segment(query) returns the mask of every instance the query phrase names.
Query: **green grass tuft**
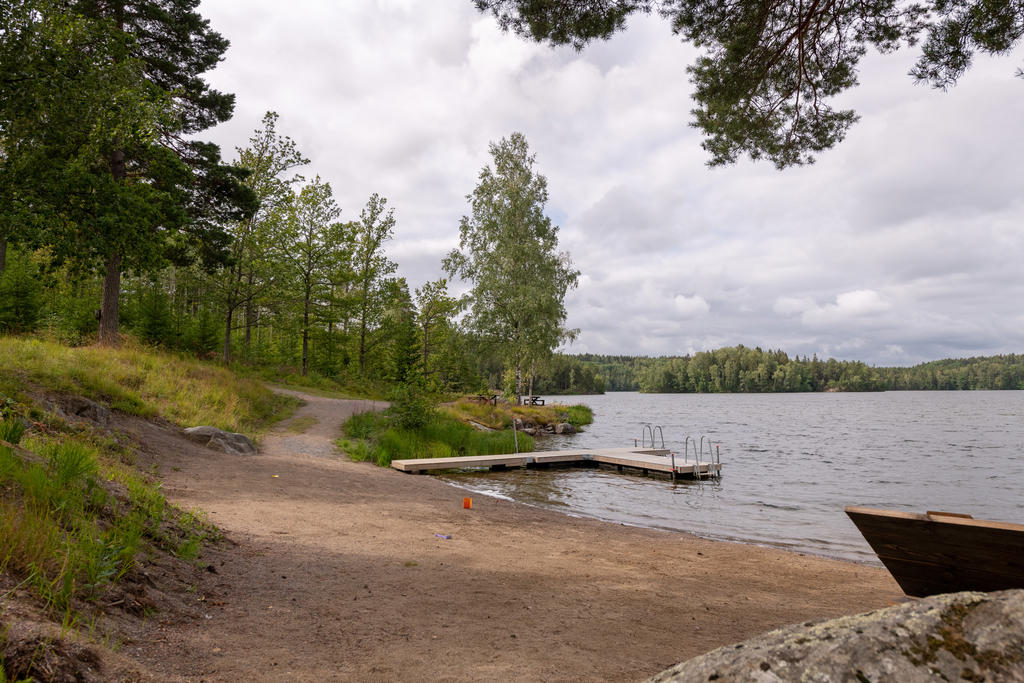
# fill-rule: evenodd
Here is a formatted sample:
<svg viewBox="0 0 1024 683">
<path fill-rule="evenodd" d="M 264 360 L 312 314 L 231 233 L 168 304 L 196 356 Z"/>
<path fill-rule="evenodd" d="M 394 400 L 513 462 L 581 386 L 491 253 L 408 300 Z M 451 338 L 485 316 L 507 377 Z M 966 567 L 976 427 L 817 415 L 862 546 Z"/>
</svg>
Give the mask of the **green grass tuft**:
<svg viewBox="0 0 1024 683">
<path fill-rule="evenodd" d="M 135 345 L 117 349 L 94 347 L 71 348 L 49 341 L 0 336 L 0 394 L 15 396 L 28 384 L 55 393 L 84 396 L 123 412 L 144 417 L 160 416 L 182 426 L 205 424 L 236 432 L 251 431 L 282 415 L 298 404 L 295 399 L 274 394 L 259 381 L 240 377 L 225 368 L 196 360 L 185 355 L 158 351 Z"/>
<path fill-rule="evenodd" d="M 423 428 L 413 431 L 394 426 L 389 416 L 378 413 L 367 413 L 354 416 L 343 425 L 343 433 L 350 438 L 337 441 L 337 446 L 353 460 L 373 462 L 382 467 L 390 466 L 391 460 L 501 454 L 515 452 L 515 437 L 510 430 L 495 432 L 481 431 L 450 417 L 435 415 Z M 526 434 L 518 434 L 519 452 L 531 452 L 534 447 L 534 440 Z"/>
</svg>

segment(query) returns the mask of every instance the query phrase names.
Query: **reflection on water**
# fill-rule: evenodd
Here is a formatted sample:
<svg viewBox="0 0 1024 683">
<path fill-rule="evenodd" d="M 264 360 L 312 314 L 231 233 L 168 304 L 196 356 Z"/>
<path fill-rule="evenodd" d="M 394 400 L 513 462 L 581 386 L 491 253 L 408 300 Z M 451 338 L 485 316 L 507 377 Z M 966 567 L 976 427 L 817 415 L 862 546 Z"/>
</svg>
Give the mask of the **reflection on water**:
<svg viewBox="0 0 1024 683">
<path fill-rule="evenodd" d="M 977 518 L 1024 522 L 1024 391 L 1006 392 L 896 392 L 876 394 L 659 395 L 628 393 L 559 398 L 564 402 L 589 404 L 595 411 L 595 424 L 582 434 L 537 439 L 541 450 L 632 445 L 643 420 L 663 425 L 667 446 L 681 452 L 685 436 L 711 435 L 722 446 L 723 476 L 720 481 L 680 482 L 595 469 L 516 470 L 448 475 L 448 481 L 480 493 L 621 523 L 691 532 L 712 537 L 744 541 L 875 563 L 873 553 L 842 511 L 847 504 L 919 511 L 938 509 L 970 513 Z"/>
</svg>

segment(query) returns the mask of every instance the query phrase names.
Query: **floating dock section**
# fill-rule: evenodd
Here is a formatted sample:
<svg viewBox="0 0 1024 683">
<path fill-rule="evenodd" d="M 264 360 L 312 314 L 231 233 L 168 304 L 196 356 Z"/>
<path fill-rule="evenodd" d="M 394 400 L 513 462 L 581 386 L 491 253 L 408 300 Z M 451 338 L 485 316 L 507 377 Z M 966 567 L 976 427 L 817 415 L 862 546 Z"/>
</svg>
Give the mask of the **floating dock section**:
<svg viewBox="0 0 1024 683">
<path fill-rule="evenodd" d="M 645 473 L 659 473 L 675 478 L 705 478 L 718 476 L 721 470 L 720 462 L 696 461 L 663 449 L 612 448 L 606 449 L 548 451 L 514 454 L 393 460 L 390 467 L 406 473 L 424 473 L 431 471 L 472 468 L 506 469 L 511 468 L 540 468 L 554 466 L 610 466 L 621 470 L 628 469 Z"/>
</svg>

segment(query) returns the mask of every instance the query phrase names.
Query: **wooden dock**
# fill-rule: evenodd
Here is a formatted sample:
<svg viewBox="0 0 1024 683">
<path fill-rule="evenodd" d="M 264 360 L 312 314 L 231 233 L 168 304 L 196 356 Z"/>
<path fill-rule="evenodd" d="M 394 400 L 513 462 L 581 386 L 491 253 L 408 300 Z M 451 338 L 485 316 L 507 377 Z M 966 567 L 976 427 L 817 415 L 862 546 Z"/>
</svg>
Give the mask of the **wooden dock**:
<svg viewBox="0 0 1024 683">
<path fill-rule="evenodd" d="M 721 464 L 704 461 L 697 463 L 692 459 L 688 460 L 679 454 L 675 454 L 674 465 L 669 449 L 613 448 L 609 449 L 589 449 L 478 456 L 392 460 L 391 468 L 408 473 L 423 473 L 442 470 L 476 468 L 504 469 L 511 468 L 535 468 L 555 466 L 610 466 L 622 470 L 627 469 L 649 473 L 660 473 L 671 477 L 700 478 L 719 475 Z"/>
</svg>

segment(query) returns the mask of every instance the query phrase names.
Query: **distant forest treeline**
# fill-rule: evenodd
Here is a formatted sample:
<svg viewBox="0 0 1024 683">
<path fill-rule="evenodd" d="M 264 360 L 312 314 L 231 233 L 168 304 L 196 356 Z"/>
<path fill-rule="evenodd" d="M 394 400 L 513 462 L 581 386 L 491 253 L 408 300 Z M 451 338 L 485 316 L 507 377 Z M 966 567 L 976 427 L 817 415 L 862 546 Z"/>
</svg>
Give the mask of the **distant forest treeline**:
<svg viewBox="0 0 1024 683">
<path fill-rule="evenodd" d="M 535 382 L 535 394 L 600 393 L 604 391 L 638 391 L 650 393 L 757 393 L 835 391 L 1024 389 L 1024 355 L 1008 355 L 932 361 L 911 367 L 874 367 L 858 361 L 821 360 L 817 357 L 790 357 L 784 351 L 750 348 L 741 345 L 679 357 L 612 356 L 591 354 L 556 355 Z"/>
</svg>

